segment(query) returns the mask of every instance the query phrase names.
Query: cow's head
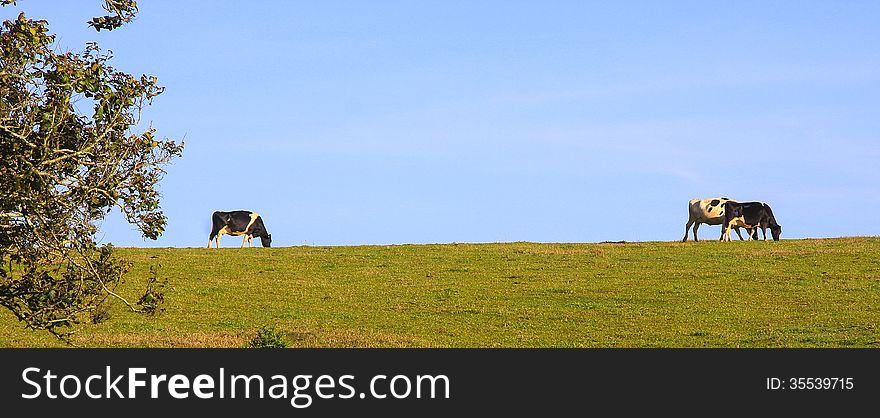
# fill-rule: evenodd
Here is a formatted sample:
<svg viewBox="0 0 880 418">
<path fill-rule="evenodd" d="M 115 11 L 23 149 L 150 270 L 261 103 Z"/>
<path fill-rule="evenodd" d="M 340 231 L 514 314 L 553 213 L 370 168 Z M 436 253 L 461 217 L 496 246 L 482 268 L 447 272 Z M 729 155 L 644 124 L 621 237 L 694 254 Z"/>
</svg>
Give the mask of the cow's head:
<svg viewBox="0 0 880 418">
<path fill-rule="evenodd" d="M 263 247 L 271 247 L 271 243 L 272 239 L 271 234 L 267 234 L 264 236 L 260 236 L 261 242 Z"/>
<path fill-rule="evenodd" d="M 771 233 L 772 237 L 774 241 L 778 241 L 780 238 L 782 227 L 779 225 L 772 225 L 771 227 L 770 225 Z"/>
</svg>

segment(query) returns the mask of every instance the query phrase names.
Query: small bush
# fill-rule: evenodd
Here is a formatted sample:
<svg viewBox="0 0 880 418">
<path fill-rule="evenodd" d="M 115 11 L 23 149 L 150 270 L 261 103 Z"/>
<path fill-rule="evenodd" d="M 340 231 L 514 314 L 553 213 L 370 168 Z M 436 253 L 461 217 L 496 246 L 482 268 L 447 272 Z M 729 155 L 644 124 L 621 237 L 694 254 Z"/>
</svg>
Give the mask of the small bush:
<svg viewBox="0 0 880 418">
<path fill-rule="evenodd" d="M 262 326 L 257 332 L 256 336 L 251 339 L 246 348 L 287 348 L 287 343 L 284 338 L 284 334 L 273 326 Z"/>
<path fill-rule="evenodd" d="M 110 320 L 112 316 L 110 312 L 110 304 L 105 300 L 94 309 L 91 314 L 91 323 L 96 325 Z"/>
<path fill-rule="evenodd" d="M 150 273 L 148 281 L 148 287 L 137 303 L 141 308 L 141 312 L 151 316 L 155 316 L 165 310 L 161 306 L 164 301 L 164 294 L 163 290 L 167 284 L 167 278 L 161 278 L 159 271 L 162 264 L 150 266 Z"/>
</svg>

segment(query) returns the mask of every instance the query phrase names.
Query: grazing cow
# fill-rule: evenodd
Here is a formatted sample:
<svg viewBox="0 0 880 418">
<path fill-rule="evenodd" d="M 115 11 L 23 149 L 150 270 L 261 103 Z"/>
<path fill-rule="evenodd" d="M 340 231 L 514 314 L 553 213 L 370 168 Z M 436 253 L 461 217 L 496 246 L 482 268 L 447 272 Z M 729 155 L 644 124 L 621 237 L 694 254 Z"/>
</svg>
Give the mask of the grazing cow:
<svg viewBox="0 0 880 418">
<path fill-rule="evenodd" d="M 228 212 L 216 211 L 212 214 L 212 229 L 209 237 L 208 248 L 211 248 L 211 242 L 216 238 L 216 247 L 219 248 L 220 239 L 223 234 L 228 234 L 233 236 L 244 235 L 242 246 L 243 249 L 245 245 L 252 246 L 252 241 L 254 236 L 260 237 L 263 247 L 271 247 L 271 234 L 269 234 L 260 216 L 254 212 L 240 210 Z"/>
<path fill-rule="evenodd" d="M 693 224 L 693 229 L 694 241 L 698 241 L 697 234 L 698 229 L 701 223 L 709 225 L 717 225 L 722 224 L 724 212 L 723 205 L 727 202 L 734 202 L 728 198 L 720 197 L 721 198 L 701 199 L 693 199 L 689 201 L 689 218 L 686 225 L 684 238 L 681 242 L 686 242 L 688 237 L 689 231 Z M 738 227 L 736 227 L 736 232 L 740 239 L 743 239 Z"/>
<path fill-rule="evenodd" d="M 778 241 L 781 234 L 782 227 L 778 224 L 769 205 L 762 202 L 737 202 L 729 201 L 724 204 L 724 218 L 722 224 L 722 230 L 721 241 L 730 241 L 730 228 L 743 227 L 756 230 L 752 230 L 750 234 L 751 239 L 757 240 L 758 236 L 757 230 L 762 231 L 764 240 L 766 240 L 766 229 L 770 228 L 773 240 Z"/>
</svg>

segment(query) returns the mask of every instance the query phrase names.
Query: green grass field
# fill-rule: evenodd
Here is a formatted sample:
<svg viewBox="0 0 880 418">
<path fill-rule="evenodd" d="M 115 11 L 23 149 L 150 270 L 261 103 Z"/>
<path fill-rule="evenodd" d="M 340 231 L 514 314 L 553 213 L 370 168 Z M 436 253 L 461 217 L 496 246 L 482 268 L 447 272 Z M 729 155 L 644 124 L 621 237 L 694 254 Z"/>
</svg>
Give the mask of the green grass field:
<svg viewBox="0 0 880 418">
<path fill-rule="evenodd" d="M 135 264 L 119 292 L 134 300 L 144 287 L 151 264 L 161 264 L 161 275 L 167 279 L 165 311 L 155 318 L 127 312 L 122 303 L 113 304 L 109 323 L 81 325 L 73 341 L 85 347 L 242 347 L 262 325 L 272 325 L 284 332 L 291 347 L 880 347 L 880 238 L 841 238 L 771 242 L 668 242 L 605 244 L 540 244 L 526 243 L 224 249 L 119 249 L 119 254 Z M 0 308 L 0 347 L 65 346 L 45 332 L 27 331 L 8 311 Z"/>
</svg>

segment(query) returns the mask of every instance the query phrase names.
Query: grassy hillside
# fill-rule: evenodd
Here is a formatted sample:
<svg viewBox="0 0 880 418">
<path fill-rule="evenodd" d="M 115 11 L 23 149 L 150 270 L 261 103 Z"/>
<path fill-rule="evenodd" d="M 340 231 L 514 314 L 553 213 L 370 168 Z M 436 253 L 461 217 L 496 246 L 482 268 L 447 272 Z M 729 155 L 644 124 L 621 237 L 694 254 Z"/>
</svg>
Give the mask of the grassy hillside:
<svg viewBox="0 0 880 418">
<path fill-rule="evenodd" d="M 837 239 L 718 243 L 537 244 L 529 243 L 227 249 L 119 249 L 120 254 L 134 262 L 134 269 L 120 291 L 133 299 L 145 283 L 150 265 L 158 263 L 167 280 L 165 312 L 155 319 L 127 312 L 119 302 L 111 308 L 111 322 L 82 326 L 74 340 L 81 346 L 212 347 L 242 347 L 262 325 L 276 325 L 294 347 L 859 347 L 880 347 L 880 238 L 843 238 Z M 44 333 L 26 331 L 6 310 L 0 308 L 0 347 L 62 346 Z"/>
</svg>

